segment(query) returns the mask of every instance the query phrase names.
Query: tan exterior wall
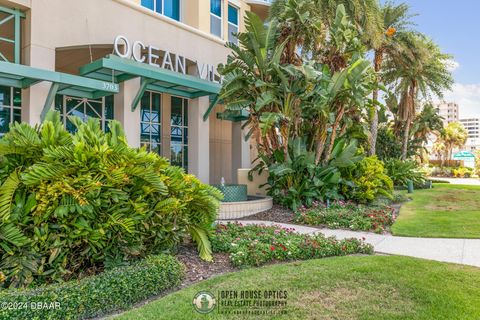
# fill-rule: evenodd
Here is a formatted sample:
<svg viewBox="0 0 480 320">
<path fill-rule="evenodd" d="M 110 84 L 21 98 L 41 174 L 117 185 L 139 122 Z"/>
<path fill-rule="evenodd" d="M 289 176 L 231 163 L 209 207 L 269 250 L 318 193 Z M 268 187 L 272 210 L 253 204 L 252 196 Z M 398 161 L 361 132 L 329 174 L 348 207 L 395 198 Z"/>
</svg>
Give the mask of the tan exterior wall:
<svg viewBox="0 0 480 320">
<path fill-rule="evenodd" d="M 22 23 L 22 64 L 34 67 L 70 73 L 77 73 L 77 67 L 110 53 L 115 36 L 124 35 L 130 42 L 139 41 L 182 56 L 192 61 L 213 65 L 226 62 L 229 51 L 224 42 L 228 39 L 228 3 L 239 7 L 239 30 L 244 31 L 244 14 L 251 8 L 245 0 L 223 0 L 223 40 L 210 34 L 210 0 L 182 0 L 181 11 L 181 23 L 140 6 L 141 0 L 0 0 L 0 5 L 12 8 L 19 8 L 25 12 L 26 16 Z M 206 182 L 219 183 L 222 176 L 230 183 L 237 179 L 232 164 L 232 129 L 232 122 L 216 119 L 216 113 L 221 112 L 223 108 L 216 108 L 206 122 L 199 121 L 203 113 L 208 107 L 208 99 L 204 97 L 192 100 L 189 104 L 189 120 L 194 128 L 189 131 L 189 153 L 191 143 L 203 144 L 192 146 L 193 157 L 189 154 L 189 168 L 206 171 Z M 121 93 L 115 96 L 115 118 L 120 121 L 128 131 L 129 142 L 134 146 L 140 145 L 139 129 L 140 115 L 138 107 L 136 113 L 130 113 L 129 108 L 135 94 L 139 87 L 139 81 L 133 81 L 121 85 Z M 34 124 L 40 122 L 40 114 L 51 84 L 43 82 L 22 91 L 22 120 Z M 163 112 L 162 141 L 162 155 L 169 157 L 169 112 Z M 170 96 L 163 94 L 163 108 L 169 106 Z"/>
<path fill-rule="evenodd" d="M 230 121 L 222 120 L 216 118 L 216 113 L 224 111 L 223 107 L 219 106 L 210 117 L 210 182 L 213 184 L 219 184 L 223 176 L 227 184 L 233 182 L 232 175 L 232 124 Z"/>
</svg>

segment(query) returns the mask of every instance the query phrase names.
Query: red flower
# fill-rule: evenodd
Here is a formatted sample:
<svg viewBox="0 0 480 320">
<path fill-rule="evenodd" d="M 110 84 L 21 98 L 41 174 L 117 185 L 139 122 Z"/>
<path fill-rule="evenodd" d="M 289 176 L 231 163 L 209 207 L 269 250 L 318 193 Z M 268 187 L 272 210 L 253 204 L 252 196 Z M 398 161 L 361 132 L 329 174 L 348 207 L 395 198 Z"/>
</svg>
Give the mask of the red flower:
<svg viewBox="0 0 480 320">
<path fill-rule="evenodd" d="M 274 245 L 273 247 L 272 245 L 270 248 L 271 251 L 274 251 L 275 249 Z"/>
</svg>

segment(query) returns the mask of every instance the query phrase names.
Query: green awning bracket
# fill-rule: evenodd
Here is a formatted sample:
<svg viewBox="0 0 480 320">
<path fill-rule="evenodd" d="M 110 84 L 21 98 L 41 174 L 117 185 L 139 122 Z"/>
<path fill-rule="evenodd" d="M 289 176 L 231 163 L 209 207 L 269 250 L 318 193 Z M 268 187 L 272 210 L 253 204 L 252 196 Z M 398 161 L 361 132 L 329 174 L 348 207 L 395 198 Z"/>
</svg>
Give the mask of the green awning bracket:
<svg viewBox="0 0 480 320">
<path fill-rule="evenodd" d="M 60 86 L 60 84 L 55 82 L 51 84 L 48 95 L 40 116 L 42 123 L 45 118 L 46 115 L 51 108 L 54 102 L 55 98 L 56 95 Z"/>
<path fill-rule="evenodd" d="M 132 103 L 131 107 L 131 111 L 134 112 L 139 104 L 149 84 L 152 83 L 152 80 L 145 78 L 142 77 L 140 87 Z"/>
<path fill-rule="evenodd" d="M 7 62 L 0 62 L 0 85 L 14 87 L 24 89 L 28 88 L 33 85 L 44 81 L 52 83 L 41 114 L 42 121 L 46 114 L 53 104 L 56 94 L 61 94 L 84 98 L 95 99 L 114 94 L 119 93 L 119 84 L 92 79 L 74 75 L 63 73 Z"/>
<path fill-rule="evenodd" d="M 99 59 L 80 68 L 80 75 L 91 78 L 105 81 L 109 79 L 117 83 L 135 78 L 139 78 L 149 80 L 144 90 L 152 90 L 180 96 L 191 99 L 197 98 L 203 96 L 218 94 L 222 85 L 218 83 L 201 79 L 192 75 L 184 74 L 128 59 L 123 58 L 113 55 L 109 55 L 104 58 Z M 136 106 L 140 100 L 136 98 L 134 102 Z M 140 89 L 137 93 L 141 93 Z"/>
<path fill-rule="evenodd" d="M 209 108 L 208 108 L 203 116 L 203 121 L 206 121 L 210 115 L 212 111 L 218 102 L 219 101 L 219 97 L 218 95 L 214 95 L 210 102 Z"/>
</svg>

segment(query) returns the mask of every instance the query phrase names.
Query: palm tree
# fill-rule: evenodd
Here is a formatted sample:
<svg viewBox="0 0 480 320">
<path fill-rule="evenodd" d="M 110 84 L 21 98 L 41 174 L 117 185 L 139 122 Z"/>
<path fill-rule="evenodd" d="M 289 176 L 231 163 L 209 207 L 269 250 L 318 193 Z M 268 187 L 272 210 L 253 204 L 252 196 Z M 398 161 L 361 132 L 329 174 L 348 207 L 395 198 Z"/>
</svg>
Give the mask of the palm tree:
<svg viewBox="0 0 480 320">
<path fill-rule="evenodd" d="M 447 160 L 451 160 L 452 154 L 452 150 L 457 147 L 458 148 L 462 148 L 465 144 L 468 137 L 468 133 L 462 123 L 458 122 L 452 122 L 447 125 L 442 134 L 440 138 L 445 146 L 445 157 Z"/>
<path fill-rule="evenodd" d="M 438 137 L 441 133 L 443 129 L 443 119 L 438 113 L 435 107 L 431 103 L 427 103 L 423 108 L 421 112 L 416 116 L 411 129 L 413 140 L 417 142 L 420 146 L 421 150 L 419 154 L 420 160 L 423 163 L 427 157 L 427 154 L 425 146 L 429 139 L 433 138 L 434 136 Z"/>
<path fill-rule="evenodd" d="M 433 133 L 439 134 L 443 127 L 443 119 L 438 113 L 434 106 L 429 103 L 424 106 L 422 111 L 416 117 L 412 126 L 412 132 L 414 138 L 420 140 L 424 143 L 426 143 L 429 136 Z"/>
<path fill-rule="evenodd" d="M 452 75 L 448 69 L 447 62 L 452 56 L 442 53 L 437 45 L 431 40 L 424 36 L 410 32 L 402 35 L 403 48 L 397 52 L 387 56 L 382 67 L 383 71 L 382 75 L 384 80 L 400 97 L 397 114 L 397 119 L 403 123 L 402 159 L 406 159 L 411 126 L 416 114 L 417 104 L 419 97 L 429 97 L 431 93 L 441 98 L 444 90 L 449 90 L 453 82 Z"/>
<path fill-rule="evenodd" d="M 410 27 L 414 25 L 410 19 L 415 15 L 409 13 L 410 9 L 408 4 L 402 3 L 397 5 L 390 1 L 388 1 L 380 8 L 380 14 L 383 20 L 382 29 L 378 31 L 382 34 L 381 39 L 378 44 L 374 42 L 372 44 L 374 51 L 374 69 L 377 74 L 377 82 L 380 83 L 380 72 L 385 55 L 394 54 L 402 49 L 402 41 L 405 32 L 410 32 Z M 378 128 L 378 108 L 377 110 L 379 89 L 378 87 L 374 89 L 372 98 L 373 102 L 373 106 L 370 124 L 370 144 L 369 155 L 374 155 L 376 152 L 376 144 Z"/>
<path fill-rule="evenodd" d="M 318 60 L 328 65 L 333 73 L 345 67 L 346 62 L 342 55 L 334 50 L 326 51 L 325 44 L 325 40 L 329 35 L 330 29 L 336 22 L 338 6 L 342 5 L 345 9 L 346 15 L 354 23 L 357 30 L 361 31 L 361 40 L 367 47 L 378 46 L 381 42 L 382 33 L 378 31 L 383 29 L 383 23 L 381 18 L 378 0 L 276 0 L 270 10 L 269 20 L 278 20 L 282 35 L 279 39 L 279 43 L 286 42 L 282 63 L 296 64 L 300 62 L 299 55 L 308 56 L 314 60 Z"/>
</svg>

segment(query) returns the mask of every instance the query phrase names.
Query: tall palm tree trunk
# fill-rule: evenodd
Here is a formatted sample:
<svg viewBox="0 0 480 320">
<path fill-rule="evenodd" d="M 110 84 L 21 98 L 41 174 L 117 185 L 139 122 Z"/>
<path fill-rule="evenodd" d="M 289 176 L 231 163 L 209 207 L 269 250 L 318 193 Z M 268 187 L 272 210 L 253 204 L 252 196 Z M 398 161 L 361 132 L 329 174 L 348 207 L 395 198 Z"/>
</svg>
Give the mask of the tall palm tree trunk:
<svg viewBox="0 0 480 320">
<path fill-rule="evenodd" d="M 372 156 L 376 154 L 376 142 L 378 134 L 378 112 L 377 105 L 379 93 L 378 87 L 374 89 L 372 97 L 373 103 L 373 112 L 371 121 L 370 126 L 370 142 L 369 140 L 370 147 L 369 152 L 369 156 Z M 380 72 L 383 59 L 383 51 L 384 50 L 380 49 L 375 50 L 374 63 L 374 68 L 376 75 L 376 79 L 377 87 L 380 81 L 379 72 Z"/>
<path fill-rule="evenodd" d="M 405 101 L 406 105 L 404 107 L 403 114 L 402 118 L 405 119 L 405 127 L 403 140 L 402 147 L 402 160 L 406 160 L 407 156 L 408 148 L 408 144 L 410 136 L 410 129 L 412 122 L 415 117 L 415 104 L 416 94 L 417 82 L 413 79 L 407 93 L 408 94 Z"/>
<path fill-rule="evenodd" d="M 402 145 L 402 160 L 406 160 L 407 156 L 408 148 L 408 143 L 410 132 L 410 123 L 408 120 L 405 125 L 404 135 Z"/>
</svg>

